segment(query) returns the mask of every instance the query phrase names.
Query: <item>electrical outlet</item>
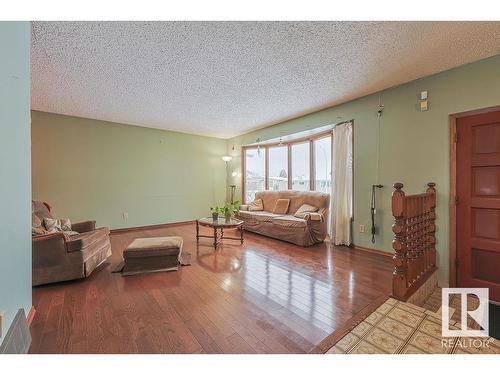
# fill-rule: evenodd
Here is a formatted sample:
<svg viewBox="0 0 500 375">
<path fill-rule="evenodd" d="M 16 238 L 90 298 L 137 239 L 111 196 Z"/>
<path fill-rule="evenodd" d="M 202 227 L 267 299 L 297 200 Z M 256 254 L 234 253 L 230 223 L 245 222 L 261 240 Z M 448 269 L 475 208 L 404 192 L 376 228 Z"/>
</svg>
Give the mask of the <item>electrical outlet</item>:
<svg viewBox="0 0 500 375">
<path fill-rule="evenodd" d="M 4 335 L 4 331 L 5 323 L 5 312 L 0 312 L 0 337 L 1 339 Z"/>
<path fill-rule="evenodd" d="M 123 220 L 128 220 L 129 216 L 128 212 L 123 212 L 122 215 Z"/>
<path fill-rule="evenodd" d="M 361 233 L 365 233 L 365 225 L 361 224 L 360 226 L 359 224 L 359 232 Z"/>
</svg>

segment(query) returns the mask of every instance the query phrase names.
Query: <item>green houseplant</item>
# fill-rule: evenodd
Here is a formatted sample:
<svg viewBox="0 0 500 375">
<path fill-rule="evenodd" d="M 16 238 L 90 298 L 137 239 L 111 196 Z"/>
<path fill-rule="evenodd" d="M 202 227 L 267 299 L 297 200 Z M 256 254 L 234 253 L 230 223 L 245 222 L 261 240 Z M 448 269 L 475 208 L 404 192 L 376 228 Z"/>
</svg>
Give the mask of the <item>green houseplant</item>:
<svg viewBox="0 0 500 375">
<path fill-rule="evenodd" d="M 215 207 L 210 207 L 211 212 L 212 216 L 212 218 L 214 221 L 218 220 L 219 212 L 220 212 L 220 208 L 217 206 Z"/>
<path fill-rule="evenodd" d="M 232 203 L 225 203 L 224 206 L 220 207 L 219 212 L 224 215 L 224 216 L 227 222 L 232 216 L 233 216 L 239 212 L 239 201 L 236 201 Z"/>
</svg>

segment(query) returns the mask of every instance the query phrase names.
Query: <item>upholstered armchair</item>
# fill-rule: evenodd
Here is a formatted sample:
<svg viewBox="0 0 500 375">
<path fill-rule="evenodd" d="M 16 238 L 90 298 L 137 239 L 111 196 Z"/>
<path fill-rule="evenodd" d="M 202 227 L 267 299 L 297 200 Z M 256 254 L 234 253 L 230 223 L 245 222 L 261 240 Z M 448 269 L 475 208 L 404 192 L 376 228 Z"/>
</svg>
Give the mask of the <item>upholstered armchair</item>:
<svg viewBox="0 0 500 375">
<path fill-rule="evenodd" d="M 39 234 L 34 234 L 32 238 L 32 282 L 33 286 L 88 277 L 91 273 L 111 255 L 111 250 L 108 227 L 95 228 L 95 221 L 86 221 L 73 224 L 71 230 L 79 233 L 58 232 Z M 32 212 L 33 228 L 38 222 L 43 222 L 43 218 L 53 218 L 50 207 L 46 202 L 32 201 Z"/>
</svg>

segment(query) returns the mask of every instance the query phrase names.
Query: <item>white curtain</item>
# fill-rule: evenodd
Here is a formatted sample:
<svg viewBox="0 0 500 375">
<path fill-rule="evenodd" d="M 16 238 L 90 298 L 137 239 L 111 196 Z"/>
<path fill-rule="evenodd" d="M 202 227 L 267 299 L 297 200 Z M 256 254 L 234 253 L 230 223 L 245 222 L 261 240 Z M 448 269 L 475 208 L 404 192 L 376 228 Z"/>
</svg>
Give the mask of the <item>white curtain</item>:
<svg viewBox="0 0 500 375">
<path fill-rule="evenodd" d="M 352 210 L 353 188 L 353 171 L 352 167 L 353 159 L 353 124 L 351 122 L 335 126 L 333 131 L 332 154 L 332 181 L 330 198 L 330 236 L 334 245 L 351 245 L 351 228 Z"/>
</svg>

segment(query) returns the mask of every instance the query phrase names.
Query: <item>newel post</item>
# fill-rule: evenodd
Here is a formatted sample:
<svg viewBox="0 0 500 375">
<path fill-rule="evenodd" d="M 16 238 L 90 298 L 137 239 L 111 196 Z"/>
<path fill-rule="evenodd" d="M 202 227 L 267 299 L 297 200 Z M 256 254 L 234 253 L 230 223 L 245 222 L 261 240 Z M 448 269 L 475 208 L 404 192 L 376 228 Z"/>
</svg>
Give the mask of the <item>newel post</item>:
<svg viewBox="0 0 500 375">
<path fill-rule="evenodd" d="M 429 259 L 430 267 L 434 267 L 436 264 L 436 246 L 435 248 L 436 240 L 435 236 L 436 228 L 435 223 L 436 215 L 435 211 L 436 203 L 436 190 L 435 188 L 436 184 L 430 181 L 427 185 L 428 187 L 426 191 L 431 197 L 430 207 L 429 222 L 430 220 L 429 227 Z"/>
<path fill-rule="evenodd" d="M 395 221 L 392 227 L 394 238 L 392 244 L 395 254 L 393 257 L 394 266 L 393 275 L 393 296 L 399 299 L 403 299 L 407 291 L 407 265 L 406 220 L 406 208 L 405 193 L 402 189 L 404 184 L 400 183 L 396 183 L 392 186 L 396 189 L 392 194 L 392 211 Z"/>
</svg>

